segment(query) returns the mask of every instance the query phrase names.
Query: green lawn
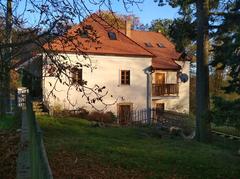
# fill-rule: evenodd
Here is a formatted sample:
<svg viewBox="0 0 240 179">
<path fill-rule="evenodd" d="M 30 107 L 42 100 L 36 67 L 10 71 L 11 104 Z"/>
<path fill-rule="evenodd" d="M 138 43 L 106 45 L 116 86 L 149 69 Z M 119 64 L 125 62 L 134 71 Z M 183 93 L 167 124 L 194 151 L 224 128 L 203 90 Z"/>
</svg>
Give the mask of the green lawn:
<svg viewBox="0 0 240 179">
<path fill-rule="evenodd" d="M 148 128 L 112 127 L 101 128 L 92 126 L 89 121 L 70 118 L 66 119 L 62 118 L 57 119 L 50 117 L 38 117 L 44 135 L 44 139 L 51 166 L 54 173 L 57 167 L 52 167 L 54 165 L 61 167 L 69 174 L 65 176 L 70 176 L 67 165 L 71 165 L 75 160 L 76 164 L 72 166 L 81 165 L 90 167 L 94 163 L 99 163 L 103 166 L 114 168 L 122 168 L 124 172 L 132 171 L 136 171 L 148 178 L 240 178 L 240 157 L 236 155 L 240 145 L 238 141 L 229 141 L 225 139 L 215 138 L 213 144 L 204 144 L 193 141 L 184 140 L 180 138 L 172 138 L 162 132 L 162 138 L 159 137 L 159 131 Z M 88 160 L 82 160 L 78 165 L 77 159 L 87 155 Z M 61 156 L 66 158 L 66 162 L 61 162 Z M 67 162 L 67 158 L 72 158 L 74 161 Z M 68 155 L 62 155 L 68 152 Z M 112 178 L 108 176 L 103 178 Z M 61 150 L 61 155 L 58 154 Z M 106 172 L 104 175 L 108 175 Z M 78 176 L 76 173 L 74 176 Z M 84 173 L 85 171 L 80 172 Z"/>
<path fill-rule="evenodd" d="M 217 126 L 213 124 L 212 127 L 212 129 L 218 132 L 220 132 L 230 135 L 232 135 L 240 137 L 240 130 L 237 129 L 233 127 L 227 126 Z"/>
<path fill-rule="evenodd" d="M 17 127 L 17 121 L 16 117 L 12 116 L 5 116 L 7 117 L 2 117 L 4 118 L 0 119 L 0 130 L 8 130 L 13 129 Z"/>
</svg>

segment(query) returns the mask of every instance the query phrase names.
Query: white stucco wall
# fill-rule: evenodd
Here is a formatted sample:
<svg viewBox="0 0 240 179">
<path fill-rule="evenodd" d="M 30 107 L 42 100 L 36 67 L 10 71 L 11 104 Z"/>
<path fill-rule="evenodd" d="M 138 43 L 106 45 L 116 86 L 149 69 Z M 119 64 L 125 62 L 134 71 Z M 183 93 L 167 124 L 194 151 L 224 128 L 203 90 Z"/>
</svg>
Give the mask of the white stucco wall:
<svg viewBox="0 0 240 179">
<path fill-rule="evenodd" d="M 189 78 L 187 82 L 184 83 L 179 80 L 179 95 L 177 96 L 172 96 L 156 97 L 152 97 L 152 107 L 155 107 L 157 103 L 164 103 L 165 109 L 168 110 L 184 113 L 189 113 L 189 104 L 190 96 L 189 92 L 190 82 L 190 63 L 189 61 L 183 62 L 185 61 L 176 61 L 182 68 L 181 72 L 187 74 Z M 171 73 L 165 72 L 166 78 L 166 83 L 171 83 L 174 81 L 175 81 L 176 72 L 169 72 Z M 154 75 L 153 77 L 153 84 L 154 82 Z M 164 71 L 159 71 L 162 72 Z"/>
<path fill-rule="evenodd" d="M 108 56 L 93 55 L 89 56 L 91 60 L 92 66 L 97 68 L 92 71 L 89 68 L 83 67 L 83 80 L 89 81 L 87 86 L 92 87 L 96 84 L 100 86 L 105 86 L 108 92 L 108 96 L 104 97 L 104 102 L 109 104 L 114 103 L 117 98 L 118 100 L 116 104 L 112 105 L 109 105 L 106 111 L 111 111 L 117 114 L 117 103 L 127 102 L 133 103 L 133 110 L 141 109 L 146 107 L 147 81 L 147 77 L 143 70 L 151 65 L 151 58 L 139 57 L 130 57 Z M 47 100 L 50 106 L 60 105 L 64 108 L 69 109 L 75 109 L 79 107 L 83 107 L 88 110 L 93 110 L 93 108 L 88 104 L 86 99 L 82 97 L 82 93 L 77 91 L 72 87 L 68 93 L 68 97 L 70 101 L 74 106 L 70 105 L 68 101 L 67 96 L 68 86 L 62 84 L 58 82 L 56 85 L 56 91 L 54 91 L 55 98 L 51 96 L 47 97 L 54 84 L 56 81 L 56 77 L 43 77 L 43 91 L 45 98 L 44 100 Z M 120 85 L 120 70 L 130 70 L 130 85 Z M 84 59 L 82 56 L 78 56 L 73 54 L 67 54 L 67 56 L 73 65 L 75 62 L 80 62 L 89 64 L 89 61 Z M 97 102 L 94 106 L 99 109 L 103 109 L 103 105 Z M 52 85 L 51 87 L 50 82 Z"/>
</svg>

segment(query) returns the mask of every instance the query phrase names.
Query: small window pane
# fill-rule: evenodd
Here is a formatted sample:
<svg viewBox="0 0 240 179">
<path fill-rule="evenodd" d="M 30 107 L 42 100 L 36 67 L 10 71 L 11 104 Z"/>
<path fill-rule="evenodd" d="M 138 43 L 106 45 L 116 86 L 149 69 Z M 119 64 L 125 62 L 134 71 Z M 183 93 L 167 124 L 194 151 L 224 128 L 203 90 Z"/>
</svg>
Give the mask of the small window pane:
<svg viewBox="0 0 240 179">
<path fill-rule="evenodd" d="M 153 46 L 150 42 L 146 42 L 145 45 L 147 47 L 153 47 Z"/>
<path fill-rule="evenodd" d="M 116 33 L 114 32 L 108 32 L 109 39 L 112 40 L 117 40 Z"/>
<path fill-rule="evenodd" d="M 160 48 L 165 48 L 165 46 L 161 43 L 157 43 L 157 46 Z"/>
<path fill-rule="evenodd" d="M 80 36 L 83 38 L 88 38 L 88 31 L 84 30 L 80 30 Z"/>
</svg>

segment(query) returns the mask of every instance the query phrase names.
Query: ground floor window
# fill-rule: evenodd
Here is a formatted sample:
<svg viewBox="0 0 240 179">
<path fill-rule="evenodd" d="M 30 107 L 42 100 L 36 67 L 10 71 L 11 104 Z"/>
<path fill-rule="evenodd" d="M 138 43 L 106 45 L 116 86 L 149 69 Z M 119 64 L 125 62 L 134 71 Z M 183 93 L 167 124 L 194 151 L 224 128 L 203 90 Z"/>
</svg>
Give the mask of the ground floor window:
<svg viewBox="0 0 240 179">
<path fill-rule="evenodd" d="M 156 109 L 158 109 L 164 111 L 165 107 L 165 104 L 163 103 L 157 103 L 156 105 Z"/>
<path fill-rule="evenodd" d="M 72 84 L 79 84 L 77 85 L 82 84 L 82 69 L 74 68 L 71 69 Z"/>
</svg>

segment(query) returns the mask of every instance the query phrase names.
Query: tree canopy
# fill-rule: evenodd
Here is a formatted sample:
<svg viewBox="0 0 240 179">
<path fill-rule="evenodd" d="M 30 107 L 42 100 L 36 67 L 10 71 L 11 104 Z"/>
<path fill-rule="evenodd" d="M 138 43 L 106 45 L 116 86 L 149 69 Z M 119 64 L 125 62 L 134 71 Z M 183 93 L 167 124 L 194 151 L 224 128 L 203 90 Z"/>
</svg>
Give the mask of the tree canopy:
<svg viewBox="0 0 240 179">
<path fill-rule="evenodd" d="M 178 29 L 173 36 L 178 49 L 182 50 L 188 48 L 187 44 L 196 43 L 197 47 L 196 55 L 197 57 L 197 68 L 196 91 L 196 99 L 197 107 L 196 122 L 197 138 L 200 140 L 204 140 L 208 137 L 206 135 L 209 124 L 208 114 L 210 109 L 209 102 L 209 65 L 217 69 L 225 69 L 230 77 L 229 81 L 229 85 L 225 88 L 226 92 L 235 92 L 239 93 L 240 80 L 239 51 L 239 36 L 240 2 L 236 0 L 231 1 L 223 0 L 154 0 L 160 7 L 168 3 L 171 7 L 179 7 L 179 12 L 180 18 L 174 21 L 172 26 Z"/>
</svg>

